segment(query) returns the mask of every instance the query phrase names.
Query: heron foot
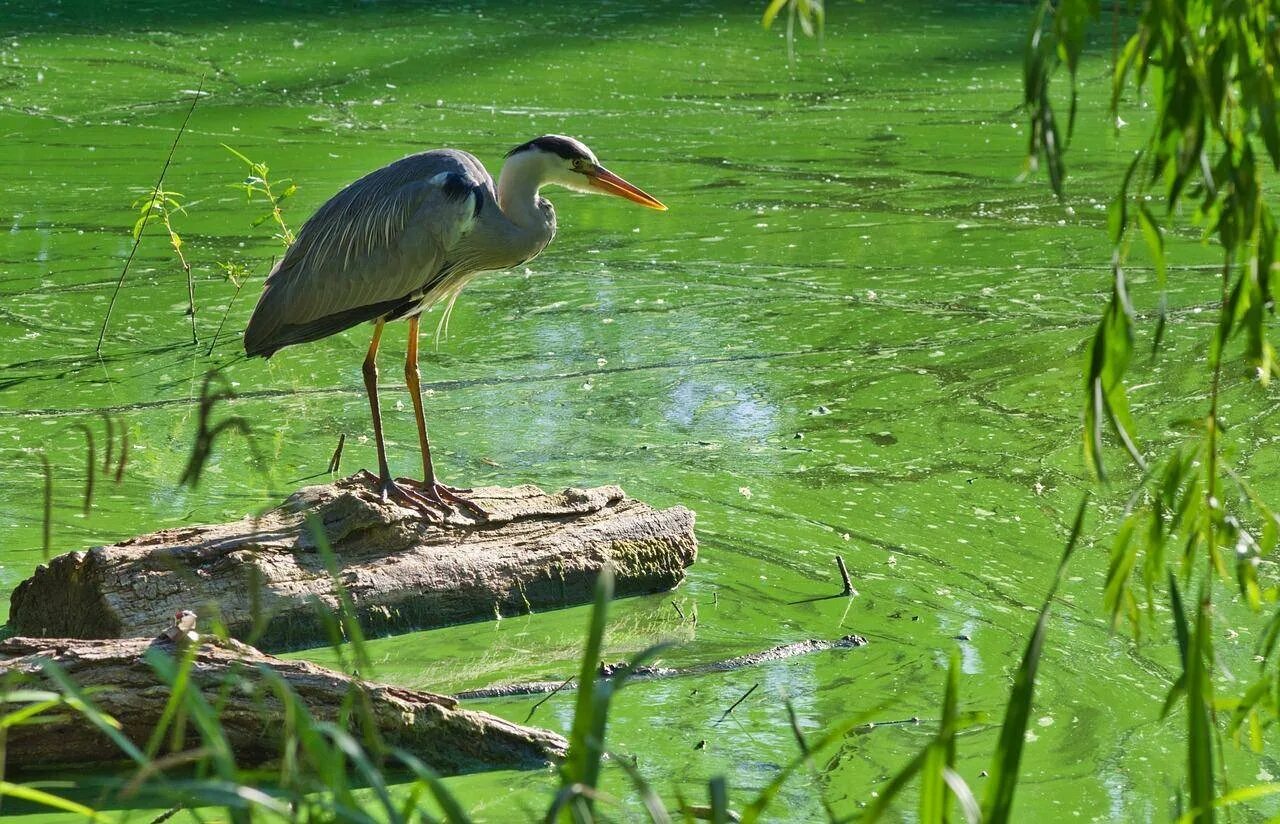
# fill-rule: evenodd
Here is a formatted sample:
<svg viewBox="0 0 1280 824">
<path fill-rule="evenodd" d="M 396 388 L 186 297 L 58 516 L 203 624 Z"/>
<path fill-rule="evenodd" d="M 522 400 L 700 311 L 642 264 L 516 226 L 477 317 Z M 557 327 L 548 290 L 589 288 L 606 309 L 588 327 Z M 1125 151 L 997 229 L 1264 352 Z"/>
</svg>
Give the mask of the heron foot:
<svg viewBox="0 0 1280 824">
<path fill-rule="evenodd" d="M 428 497 L 403 484 L 389 478 L 379 479 L 379 493 L 383 501 L 388 501 L 420 512 L 425 519 L 433 523 L 442 525 L 446 522 L 447 516 L 453 512 L 452 508 Z"/>
<path fill-rule="evenodd" d="M 463 495 L 472 491 L 470 488 L 454 488 L 438 482 L 425 483 L 417 482 L 412 482 L 421 490 L 424 497 L 439 506 L 443 507 L 452 512 L 456 512 L 457 507 L 467 510 L 472 517 L 482 521 L 488 521 L 491 516 L 490 512 Z"/>
</svg>

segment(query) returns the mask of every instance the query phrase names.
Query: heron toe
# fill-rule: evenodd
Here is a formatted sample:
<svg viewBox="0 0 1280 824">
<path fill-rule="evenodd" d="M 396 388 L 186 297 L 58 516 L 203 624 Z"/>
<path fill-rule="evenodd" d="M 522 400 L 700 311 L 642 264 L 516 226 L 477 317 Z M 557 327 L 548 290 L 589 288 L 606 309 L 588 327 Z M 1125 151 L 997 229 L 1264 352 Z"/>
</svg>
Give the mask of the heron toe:
<svg viewBox="0 0 1280 824">
<path fill-rule="evenodd" d="M 460 493 L 468 493 L 473 490 L 455 488 L 436 482 L 427 483 L 412 481 L 414 485 L 421 489 L 423 496 L 452 512 L 456 512 L 458 507 L 465 509 L 472 517 L 481 521 L 488 521 L 491 517 L 491 513 L 473 501 L 465 497 Z"/>
<path fill-rule="evenodd" d="M 425 519 L 437 524 L 444 524 L 448 516 L 454 511 L 451 507 L 422 494 L 407 486 L 388 478 L 379 480 L 379 492 L 382 499 L 420 512 Z"/>
</svg>

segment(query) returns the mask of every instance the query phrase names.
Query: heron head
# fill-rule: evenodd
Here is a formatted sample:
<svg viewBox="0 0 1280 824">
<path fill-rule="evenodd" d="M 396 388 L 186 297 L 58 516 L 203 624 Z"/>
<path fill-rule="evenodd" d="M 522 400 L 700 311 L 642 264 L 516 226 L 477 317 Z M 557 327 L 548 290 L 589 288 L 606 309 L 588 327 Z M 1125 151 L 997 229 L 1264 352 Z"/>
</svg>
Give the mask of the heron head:
<svg viewBox="0 0 1280 824">
<path fill-rule="evenodd" d="M 592 194 L 607 194 L 624 198 L 649 208 L 664 211 L 668 208 L 659 201 L 601 165 L 595 155 L 585 144 L 573 138 L 559 135 L 544 135 L 514 148 L 506 155 L 509 160 L 536 165 L 540 179 L 546 183 L 553 183 L 572 190 Z"/>
</svg>

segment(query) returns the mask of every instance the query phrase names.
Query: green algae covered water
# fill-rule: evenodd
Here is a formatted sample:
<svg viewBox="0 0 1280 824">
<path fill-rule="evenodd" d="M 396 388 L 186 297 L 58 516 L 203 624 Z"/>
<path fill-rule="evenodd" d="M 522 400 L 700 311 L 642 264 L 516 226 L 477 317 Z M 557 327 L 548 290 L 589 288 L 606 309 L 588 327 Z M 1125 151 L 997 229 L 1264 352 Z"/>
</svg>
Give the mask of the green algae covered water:
<svg viewBox="0 0 1280 824">
<path fill-rule="evenodd" d="M 1017 3 L 831 4 L 824 49 L 804 41 L 791 68 L 780 33 L 762 31 L 754 4 L 626 1 L 564 7 L 493 0 L 424 6 L 395 3 L 17 3 L 0 7 L 0 177 L 5 185 L 0 263 L 0 587 L 7 592 L 42 560 L 42 451 L 53 465 L 53 552 L 66 552 L 169 526 L 232 519 L 260 509 L 324 470 L 340 433 L 349 435 L 343 469 L 375 465 L 360 372 L 367 328 L 283 352 L 269 363 L 241 359 L 239 337 L 279 242 L 238 188 L 246 173 L 225 143 L 298 185 L 283 214 L 295 229 L 328 195 L 365 172 L 424 147 L 453 146 L 475 152 L 495 174 L 507 148 L 548 131 L 579 136 L 612 168 L 669 204 L 669 214 L 550 189 L 561 227 L 553 246 L 525 267 L 476 280 L 458 303 L 448 332 L 423 360 L 428 414 L 441 475 L 458 484 L 622 485 L 636 498 L 696 509 L 702 556 L 676 593 L 615 603 L 606 646 L 613 661 L 663 638 L 677 642 L 665 664 L 704 663 L 801 639 L 863 634 L 870 644 L 727 673 L 631 684 L 614 703 L 608 746 L 630 757 L 665 799 L 705 800 L 707 778 L 724 774 L 739 805 L 770 781 L 795 752 L 782 700 L 789 697 L 809 734 L 870 708 L 884 724 L 848 737 L 816 767 L 788 782 L 772 813 L 780 821 L 820 817 L 819 795 L 848 817 L 932 735 L 948 656 L 961 655 L 961 708 L 989 715 L 961 739 L 960 773 L 980 792 L 1007 690 L 1087 480 L 1080 461 L 1078 400 L 1083 345 L 1109 286 L 1104 205 L 1138 135 L 1106 126 L 1104 58 L 1087 68 L 1067 205 L 1021 172 L 1020 54 L 1029 8 Z M 1138 648 L 1099 618 L 1107 539 L 1129 478 L 1102 499 L 1054 611 L 1018 795 L 1019 819 L 1141 821 L 1167 816 L 1182 772 L 1182 721 L 1156 719 L 1174 664 L 1162 638 Z M 572 674 L 587 622 L 585 607 L 372 641 L 379 680 L 442 691 Z M 1170 242 L 1177 263 L 1168 353 L 1136 370 L 1135 410 L 1149 439 L 1172 443 L 1204 373 L 1196 345 L 1210 326 L 1214 255 L 1189 236 Z M 129 248 L 136 201 L 153 185 L 195 88 L 205 89 L 165 177 L 187 207 L 172 220 L 194 269 L 198 347 L 191 346 L 185 276 L 162 233 L 149 228 L 124 282 L 100 358 L 93 353 L 102 319 Z M 544 811 L 555 776 L 537 772 L 471 775 L 446 782 L 479 820 L 508 821 Z M 260 466 L 243 438 L 220 440 L 197 488 L 177 486 L 196 434 L 201 377 L 220 365 L 237 396 L 218 407 L 251 422 Z M 415 432 L 398 368 L 404 324 L 384 338 L 384 403 L 392 468 L 407 475 L 417 467 Z M 129 430 L 130 458 L 120 485 L 100 480 L 92 514 L 81 514 L 85 423 L 102 435 L 106 417 Z M 1233 374 L 1224 409 L 1246 443 L 1269 445 L 1270 399 Z M 1274 755 L 1230 754 L 1233 773 L 1246 782 L 1280 774 Z M 1254 621 L 1228 616 L 1223 656 L 1248 660 Z M 532 722 L 567 732 L 573 697 L 562 693 L 538 708 Z M 1274 501 L 1275 458 L 1262 449 L 1239 458 Z M 478 702 L 474 706 L 523 722 L 538 697 Z M 839 599 L 834 555 L 849 562 L 858 596 Z M 1153 307 L 1152 273 L 1133 269 L 1139 301 Z M 251 272 L 239 296 L 219 262 Z M 625 775 L 610 769 L 606 789 L 630 799 Z M 617 820 L 640 815 L 638 802 L 622 802 Z"/>
</svg>

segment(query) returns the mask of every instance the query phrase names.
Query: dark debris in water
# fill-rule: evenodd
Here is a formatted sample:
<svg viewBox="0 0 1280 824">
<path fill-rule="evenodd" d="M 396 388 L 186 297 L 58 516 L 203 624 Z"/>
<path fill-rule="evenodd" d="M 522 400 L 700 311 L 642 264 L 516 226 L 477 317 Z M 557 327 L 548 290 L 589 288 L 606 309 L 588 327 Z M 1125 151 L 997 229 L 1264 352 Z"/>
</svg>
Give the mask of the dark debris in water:
<svg viewBox="0 0 1280 824">
<path fill-rule="evenodd" d="M 813 639 L 775 646 L 770 649 L 722 660 L 675 668 L 647 665 L 632 668 L 625 662 L 601 663 L 598 672 L 599 678 L 611 678 L 628 669 L 630 679 L 643 679 L 702 675 L 735 670 L 774 662 L 798 656 L 840 649 L 848 649 L 866 646 L 869 642 L 863 635 L 849 634 L 832 641 Z M 575 680 L 571 678 L 562 681 L 547 681 L 507 684 L 460 692 L 454 697 L 462 699 L 506 697 L 520 695 L 544 694 L 567 688 L 576 688 Z"/>
</svg>

